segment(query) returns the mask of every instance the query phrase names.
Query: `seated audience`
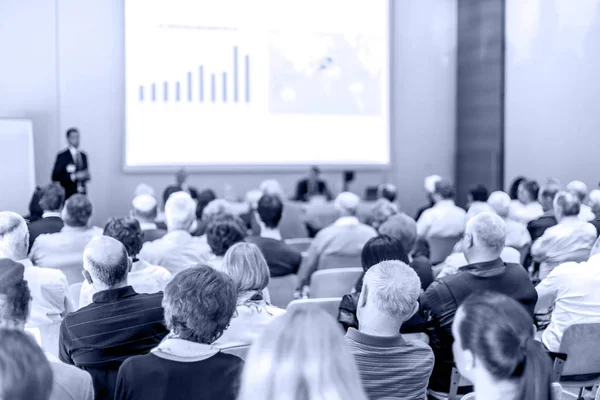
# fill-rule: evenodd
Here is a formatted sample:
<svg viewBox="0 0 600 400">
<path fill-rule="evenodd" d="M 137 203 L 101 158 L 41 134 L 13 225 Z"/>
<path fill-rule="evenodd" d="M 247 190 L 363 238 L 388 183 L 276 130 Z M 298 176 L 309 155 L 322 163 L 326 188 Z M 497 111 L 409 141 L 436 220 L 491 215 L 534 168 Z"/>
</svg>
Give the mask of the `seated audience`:
<svg viewBox="0 0 600 400">
<path fill-rule="evenodd" d="M 448 181 L 440 180 L 435 183 L 434 191 L 432 197 L 435 204 L 429 209 L 423 212 L 417 222 L 417 237 L 427 240 L 433 237 L 437 238 L 456 237 L 461 236 L 464 230 L 466 214 L 463 209 L 455 205 L 454 199 L 455 193 L 454 188 Z"/>
<path fill-rule="evenodd" d="M 283 239 L 305 238 L 308 237 L 308 231 L 306 225 L 306 218 L 305 211 L 302 205 L 296 202 L 287 201 L 284 191 L 278 181 L 274 180 L 267 180 L 261 183 L 260 189 L 264 195 L 273 195 L 278 196 L 283 203 L 283 211 L 279 228 Z M 258 235 L 256 220 L 253 229 L 253 233 Z"/>
<path fill-rule="evenodd" d="M 524 224 L 508 218 L 511 202 L 509 195 L 500 191 L 496 191 L 489 196 L 488 203 L 491 207 L 493 212 L 495 212 L 504 220 L 506 227 L 506 241 L 505 246 L 520 250 L 531 244 L 532 241 L 529 232 Z"/>
<path fill-rule="evenodd" d="M 162 293 L 150 294 L 137 294 L 128 283 L 128 272 L 131 267 L 131 261 L 123 244 L 113 238 L 102 236 L 92 240 L 86 247 L 83 257 L 84 276 L 94 287 L 93 303 L 66 316 L 61 325 L 59 345 L 59 356 L 62 361 L 88 371 L 92 377 L 97 400 L 113 400 L 118 370 L 123 361 L 132 356 L 146 353 L 160 343 L 167 333 L 161 303 L 163 297 Z"/>
<path fill-rule="evenodd" d="M 196 230 L 192 233 L 194 237 L 195 236 L 201 236 L 205 234 L 206 224 L 202 217 L 203 217 L 204 209 L 213 201 L 217 199 L 217 197 L 213 190 L 209 189 L 205 189 L 198 194 L 196 210 L 196 219 L 197 225 Z"/>
<path fill-rule="evenodd" d="M 321 310 L 296 309 L 269 324 L 263 333 L 250 349 L 243 372 L 239 400 L 279 400 L 283 399 L 306 400 L 366 400 L 367 398 L 361 384 L 355 362 L 339 329 L 331 317 Z"/>
<path fill-rule="evenodd" d="M 542 236 L 531 246 L 531 253 L 533 260 L 540 263 L 540 279 L 544 279 L 555 267 L 565 262 L 572 261 L 578 262 L 587 260 L 592 246 L 596 240 L 597 232 L 593 225 L 578 219 L 580 209 L 579 198 L 574 193 L 562 191 L 557 194 L 554 201 L 554 211 L 558 222 L 556 226 L 548 228 Z"/>
<path fill-rule="evenodd" d="M 539 202 L 542 206 L 544 212 L 543 215 L 538 218 L 531 221 L 527 224 L 527 228 L 531 236 L 533 242 L 542 236 L 547 229 L 558 224 L 555 216 L 553 203 L 557 193 L 560 191 L 560 186 L 555 183 L 548 183 L 543 186 L 539 192 Z"/>
<path fill-rule="evenodd" d="M 418 221 L 424 211 L 431 208 L 436 204 L 433 198 L 433 194 L 435 191 L 435 184 L 443 179 L 437 175 L 432 175 L 425 178 L 424 182 L 424 186 L 427 196 L 428 203 L 417 211 L 415 218 L 416 221 Z"/>
<path fill-rule="evenodd" d="M 478 184 L 469 190 L 467 196 L 467 208 L 466 221 L 478 214 L 484 212 L 494 212 L 494 211 L 488 202 L 489 192 L 487 188 L 483 184 Z"/>
<path fill-rule="evenodd" d="M 84 279 L 81 273 L 81 261 L 85 247 L 93 238 L 102 235 L 102 229 L 97 227 L 88 227 L 92 211 L 92 205 L 87 197 L 81 194 L 75 194 L 68 199 L 62 212 L 62 218 L 65 225 L 59 233 L 40 235 L 34 243 L 29 256 L 33 264 L 39 267 L 60 269 L 65 275 L 70 284 L 80 282 Z"/>
<path fill-rule="evenodd" d="M 174 190 L 175 192 L 182 191 L 188 193 L 193 199 L 197 199 L 198 195 L 197 189 L 187 184 L 187 182 L 189 175 L 185 169 L 181 168 L 176 172 L 175 177 L 176 183 L 173 185 L 168 186 L 165 190 L 163 196 L 165 203 L 169 196 L 165 196 L 166 192 Z"/>
<path fill-rule="evenodd" d="M 41 199 L 43 192 L 42 188 L 37 185 L 31 198 L 28 206 L 29 214 L 26 218 L 29 223 L 36 221 L 42 218 L 43 211 L 39 204 L 39 200 Z"/>
<path fill-rule="evenodd" d="M 210 248 L 201 238 L 193 237 L 189 231 L 195 219 L 196 205 L 188 193 L 180 191 L 171 195 L 168 199 L 165 206 L 165 216 L 168 232 L 165 236 L 152 242 L 145 243 L 138 257 L 152 265 L 159 265 L 165 268 L 173 275 L 186 268 L 206 261 L 210 253 Z"/>
<path fill-rule="evenodd" d="M 395 185 L 389 183 L 378 185 L 377 194 L 378 199 L 384 199 L 390 202 L 391 203 L 395 203 L 397 198 L 397 189 Z"/>
<path fill-rule="evenodd" d="M 504 263 L 499 256 L 504 248 L 506 234 L 505 223 L 498 215 L 491 213 L 482 213 L 469 220 L 462 242 L 463 252 L 469 264 L 459 269 L 457 273 L 437 280 L 429 287 L 421 299 L 421 304 L 429 315 L 432 327 L 429 331 L 430 343 L 435 355 L 435 363 L 429 386 L 434 392 L 448 393 L 453 362 L 451 347 L 453 340 L 451 328 L 455 312 L 467 296 L 475 292 L 491 290 L 505 294 L 523 304 L 532 316 L 537 298 L 537 294 L 526 270 L 519 264 Z"/>
<path fill-rule="evenodd" d="M 331 200 L 332 196 L 327 186 L 326 182 L 320 179 L 321 171 L 317 166 L 313 166 L 310 170 L 309 177 L 298 182 L 296 192 L 295 200 L 307 202 L 316 196 L 328 198 L 326 200 Z"/>
<path fill-rule="evenodd" d="M 318 233 L 308 249 L 306 258 L 299 271 L 299 290 L 310 283 L 310 277 L 315 271 L 323 269 L 360 266 L 360 254 L 365 243 L 371 238 L 377 236 L 377 232 L 371 227 L 360 222 L 356 216 L 356 212 L 360 202 L 358 196 L 349 192 L 343 192 L 335 199 L 335 206 L 341 216 L 334 224 L 322 230 Z"/>
<path fill-rule="evenodd" d="M 31 282 L 28 282 L 27 269 L 21 264 L 8 259 L 0 259 L 0 327 L 20 331 L 24 330 L 28 319 L 35 306 L 31 307 L 32 297 Z M 52 390 L 49 400 L 94 400 L 94 392 L 91 378 L 88 373 L 72 366 L 63 363 L 47 352 L 45 357 L 39 358 L 37 364 L 43 365 L 48 362 L 53 373 L 53 377 L 50 388 L 44 389 L 49 395 Z M 12 396 L 6 396 L 6 391 L 0 390 L 0 399 L 22 399 L 12 392 Z M 0 372 L 0 388 L 8 378 L 4 372 Z M 23 400 L 36 399 L 41 397 L 24 397 Z M 26 383 L 31 384 L 26 378 L 20 378 Z M 0 364 L 6 361 L 0 356 Z M 0 338 L 4 337 L 3 333 L 0 333 Z M 12 370 L 16 372 L 14 363 Z M 26 345 L 20 345 L 23 350 Z M 31 365 L 29 369 L 36 370 Z M 27 396 L 35 395 L 29 392 Z M 27 359 L 21 355 L 20 359 Z M 3 350 L 0 353 L 6 354 Z"/>
<path fill-rule="evenodd" d="M 132 207 L 131 216 L 136 219 L 139 223 L 143 233 L 143 243 L 153 241 L 162 238 L 167 232 L 166 230 L 158 228 L 156 222 L 155 223 L 158 214 L 157 203 L 156 199 L 149 195 L 137 195 L 132 202 Z"/>
<path fill-rule="evenodd" d="M 402 324 L 413 316 L 419 309 L 418 301 L 421 285 L 417 273 L 401 261 L 384 261 L 369 269 L 365 275 L 358 305 L 357 314 L 360 325 L 359 329 L 350 328 L 346 334 L 346 340 L 354 356 L 365 391 L 370 399 L 391 398 L 426 399 L 428 382 L 433 368 L 433 353 L 430 347 L 420 340 L 405 340 L 399 332 Z"/>
<path fill-rule="evenodd" d="M 154 266 L 143 260 L 139 260 L 137 256 L 142 246 L 144 235 L 138 221 L 132 218 L 110 218 L 104 228 L 104 235 L 117 240 L 123 244 L 128 255 L 132 260 L 132 265 L 127 277 L 129 285 L 138 293 L 145 293 L 149 294 L 163 291 L 166 285 L 172 278 L 171 272 L 160 266 Z M 90 282 L 84 281 L 82 285 L 80 295 L 78 307 L 81 308 L 92 303 L 92 299 L 95 292 L 94 287 Z"/>
<path fill-rule="evenodd" d="M 263 297 L 263 293 L 269 282 L 269 271 L 265 259 L 257 246 L 249 243 L 238 243 L 231 247 L 225 255 L 221 270 L 233 280 L 237 294 L 237 305 L 236 312 L 231 320 L 229 325 L 215 344 L 221 348 L 252 344 L 260 335 L 266 326 L 279 316 L 285 314 L 285 310 L 280 309 L 267 303 Z"/>
<path fill-rule="evenodd" d="M 581 221 L 588 222 L 592 221 L 595 217 L 594 213 L 592 212 L 591 207 L 585 204 L 586 199 L 588 194 L 588 190 L 587 186 L 584 182 L 578 181 L 573 181 L 566 185 L 566 190 L 575 193 L 579 199 L 580 203 L 580 212 L 578 217 Z"/>
<path fill-rule="evenodd" d="M 384 198 L 380 198 L 382 199 L 377 200 L 366 217 L 366 223 L 376 229 L 377 229 L 391 217 L 399 213 L 399 209 L 397 205 Z"/>
<path fill-rule="evenodd" d="M 570 262 L 562 264 L 553 269 L 549 274 L 536 288 L 538 295 L 536 310 L 549 308 L 553 306 L 553 310 L 550 323 L 542 335 L 542 341 L 548 350 L 558 353 L 563 333 L 570 325 L 585 323 L 600 323 L 600 263 L 600 240 L 597 240 L 592 250 L 589 260 L 579 263 Z"/>
<path fill-rule="evenodd" d="M 520 184 L 527 180 L 528 179 L 522 176 L 519 176 L 514 179 L 509 188 L 508 193 L 512 201 L 513 200 L 517 200 L 518 198 L 518 192 Z"/>
<path fill-rule="evenodd" d="M 589 222 L 594 225 L 599 235 L 600 235 L 600 190 L 594 190 L 589 193 L 590 205 L 591 209 L 595 216 L 593 220 Z"/>
<path fill-rule="evenodd" d="M 208 259 L 207 264 L 220 271 L 222 265 L 224 254 L 235 244 L 244 241 L 246 236 L 246 231 L 243 223 L 239 217 L 225 214 L 214 218 L 208 225 L 206 235 L 206 239 L 212 253 Z"/>
<path fill-rule="evenodd" d="M 539 184 L 533 180 L 524 180 L 518 185 L 517 200 L 512 200 L 509 212 L 509 218 L 521 223 L 526 224 L 542 216 L 544 212 L 542 207 L 538 200 Z"/>
<path fill-rule="evenodd" d="M 533 320 L 529 312 L 513 299 L 503 294 L 488 292 L 471 295 L 463 302 L 457 311 L 453 322 L 452 331 L 454 337 L 453 352 L 459 372 L 474 384 L 476 399 L 528 400 L 530 399 L 553 400 L 551 384 L 552 366 L 550 358 L 541 345 L 535 341 L 532 335 Z"/>
<path fill-rule="evenodd" d="M 31 249 L 36 238 L 42 234 L 59 233 L 64 226 L 64 223 L 61 217 L 61 213 L 65 200 L 65 191 L 59 183 L 53 182 L 42 188 L 42 195 L 39 201 L 39 204 L 43 211 L 42 218 L 30 223 L 28 227 L 30 236 L 29 239 L 29 249 Z"/>
<path fill-rule="evenodd" d="M 194 399 L 235 400 L 236 398 L 243 361 L 238 357 L 220 352 L 213 344 L 227 327 L 236 307 L 236 294 L 234 283 L 226 275 L 207 266 L 187 268 L 177 274 L 165 289 L 163 304 L 166 324 L 170 332 L 166 339 L 148 354 L 131 357 L 122 364 L 118 374 L 115 400 L 147 400 Z"/>
<path fill-rule="evenodd" d="M 254 235 L 254 234 L 258 235 L 260 233 L 260 229 L 257 223 L 255 213 L 257 208 L 257 204 L 260 199 L 263 195 L 262 191 L 258 189 L 252 189 L 246 193 L 245 200 L 245 204 L 247 208 L 247 211 L 239 215 L 240 218 L 244 223 L 247 229 Z"/>
<path fill-rule="evenodd" d="M 281 220 L 283 210 L 285 209 L 282 201 L 277 195 L 263 195 L 258 202 L 256 211 L 258 224 L 260 227 L 260 236 L 250 236 L 245 240 L 258 246 L 265 258 L 269 269 L 271 277 L 279 277 L 297 273 L 302 260 L 301 254 L 290 246 L 283 242 L 281 233 L 278 227 Z"/>
</svg>

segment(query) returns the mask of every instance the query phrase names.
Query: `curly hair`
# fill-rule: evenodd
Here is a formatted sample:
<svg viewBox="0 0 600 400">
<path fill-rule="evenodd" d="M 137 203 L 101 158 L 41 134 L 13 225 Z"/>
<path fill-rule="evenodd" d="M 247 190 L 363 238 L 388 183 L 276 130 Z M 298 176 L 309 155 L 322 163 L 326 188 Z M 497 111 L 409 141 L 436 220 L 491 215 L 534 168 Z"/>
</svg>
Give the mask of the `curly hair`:
<svg viewBox="0 0 600 400">
<path fill-rule="evenodd" d="M 180 271 L 167 285 L 164 292 L 163 304 L 166 325 L 172 333 L 182 339 L 198 343 L 210 344 L 217 340 L 228 326 L 236 308 L 237 294 L 233 280 L 225 274 L 205 265 L 201 265 Z"/>
<path fill-rule="evenodd" d="M 122 218 L 111 217 L 105 225 L 103 235 L 116 239 L 124 245 L 127 252 L 130 257 L 134 257 L 138 255 L 143 245 L 143 233 L 140 224 L 136 219 L 129 217 L 120 217 Z"/>
<path fill-rule="evenodd" d="M 80 194 L 75 194 L 66 201 L 66 212 L 64 215 L 64 221 L 66 225 L 76 227 L 82 227 L 87 225 L 92 213 L 92 205 L 87 196 Z"/>
<path fill-rule="evenodd" d="M 60 209 L 64 205 L 65 199 L 65 189 L 58 183 L 54 182 L 49 184 L 42 188 L 42 195 L 39 201 L 39 204 L 42 210 L 51 211 L 55 211 Z"/>
<path fill-rule="evenodd" d="M 207 242 L 215 256 L 223 256 L 232 245 L 244 241 L 246 234 L 246 229 L 242 220 L 238 217 L 226 214 L 215 218 L 209 224 L 206 232 Z"/>
<path fill-rule="evenodd" d="M 29 287 L 26 281 L 22 280 L 4 290 L 0 299 L 0 321 L 25 323 L 29 316 L 30 309 L 29 305 L 32 299 Z"/>
</svg>

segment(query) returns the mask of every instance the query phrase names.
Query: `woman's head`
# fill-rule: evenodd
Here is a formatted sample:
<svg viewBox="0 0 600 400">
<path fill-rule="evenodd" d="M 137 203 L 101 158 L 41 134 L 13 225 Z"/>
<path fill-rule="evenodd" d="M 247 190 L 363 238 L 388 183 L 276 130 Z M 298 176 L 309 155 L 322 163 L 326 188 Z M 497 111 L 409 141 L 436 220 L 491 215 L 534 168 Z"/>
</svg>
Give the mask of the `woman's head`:
<svg viewBox="0 0 600 400">
<path fill-rule="evenodd" d="M 260 338 L 254 343 L 250 351 L 243 374 L 239 400 L 263 399 L 268 400 L 293 399 L 312 400 L 366 400 L 354 361 L 344 340 L 341 329 L 332 318 L 320 310 L 305 310 L 297 309 L 277 318 L 267 326 Z"/>
<path fill-rule="evenodd" d="M 122 218 L 117 218 L 113 217 L 109 219 L 104 228 L 104 236 L 112 237 L 120 242 L 124 245 L 127 252 L 130 257 L 136 257 L 139 253 L 142 247 L 143 241 L 143 233 L 140 224 L 136 219 L 128 217 Z"/>
<path fill-rule="evenodd" d="M 457 311 L 454 320 L 452 330 L 454 338 L 453 350 L 455 362 L 461 374 L 471 380 L 475 385 L 476 392 L 478 378 L 488 374 L 494 382 L 514 384 L 515 400 L 538 399 L 551 400 L 551 361 L 540 343 L 535 342 L 533 335 L 533 319 L 517 301 L 503 294 L 487 292 L 472 295 L 464 301 Z"/>
<path fill-rule="evenodd" d="M 368 270 L 372 266 L 384 261 L 391 260 L 398 260 L 408 264 L 409 262 L 408 256 L 400 240 L 391 237 L 389 236 L 381 235 L 370 239 L 365 245 L 364 245 L 361 256 L 362 265 L 364 270 Z"/>
<path fill-rule="evenodd" d="M 186 269 L 176 274 L 166 286 L 162 303 L 164 310 L 166 324 L 171 333 L 182 339 L 198 343 L 210 344 L 219 338 L 227 327 L 236 308 L 237 294 L 234 283 L 227 275 L 208 266 L 199 266 Z"/>
<path fill-rule="evenodd" d="M 524 204 L 528 204 L 537 201 L 538 197 L 539 187 L 538 183 L 534 180 L 523 180 L 518 187 L 517 196 L 519 201 Z"/>
<path fill-rule="evenodd" d="M 260 249 L 254 244 L 242 242 L 234 245 L 227 251 L 224 257 L 222 265 L 222 271 L 232 278 L 238 292 L 241 293 L 252 291 L 261 291 L 266 288 L 269 282 L 270 272 L 265 259 Z"/>
</svg>

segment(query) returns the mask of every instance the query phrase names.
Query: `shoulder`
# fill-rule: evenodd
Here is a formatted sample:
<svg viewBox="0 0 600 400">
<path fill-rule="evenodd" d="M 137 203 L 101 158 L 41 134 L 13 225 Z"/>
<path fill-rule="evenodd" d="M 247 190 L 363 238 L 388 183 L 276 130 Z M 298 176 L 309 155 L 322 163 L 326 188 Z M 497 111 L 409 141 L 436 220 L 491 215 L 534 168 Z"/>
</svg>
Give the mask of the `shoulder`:
<svg viewBox="0 0 600 400">
<path fill-rule="evenodd" d="M 44 268 L 33 266 L 26 268 L 24 273 L 26 280 L 27 277 L 34 278 L 43 279 L 43 283 L 54 283 L 58 282 L 62 283 L 66 283 L 66 277 L 63 272 L 57 269 L 51 268 Z"/>
<path fill-rule="evenodd" d="M 57 158 L 61 158 L 67 156 L 69 154 L 69 150 L 67 149 L 65 149 L 61 151 L 57 154 Z"/>
<path fill-rule="evenodd" d="M 287 311 L 278 307 L 269 304 L 269 305 L 266 306 L 266 310 L 275 317 L 281 316 L 285 314 L 286 314 Z"/>
<path fill-rule="evenodd" d="M 433 357 L 433 352 L 430 346 L 426 343 L 421 340 L 415 339 L 413 340 L 406 340 L 406 345 L 410 348 L 411 348 L 415 351 L 421 352 L 425 354 L 429 354 Z"/>
</svg>

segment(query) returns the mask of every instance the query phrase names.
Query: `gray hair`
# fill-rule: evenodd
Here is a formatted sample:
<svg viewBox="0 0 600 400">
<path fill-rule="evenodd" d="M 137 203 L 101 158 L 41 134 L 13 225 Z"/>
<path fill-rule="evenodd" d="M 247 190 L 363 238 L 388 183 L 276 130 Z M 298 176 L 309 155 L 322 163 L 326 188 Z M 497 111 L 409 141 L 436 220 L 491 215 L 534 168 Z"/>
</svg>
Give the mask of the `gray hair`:
<svg viewBox="0 0 600 400">
<path fill-rule="evenodd" d="M 86 247 L 83 255 L 84 267 L 92 275 L 93 279 L 109 287 L 112 287 L 124 281 L 127 277 L 129 269 L 129 260 L 127 252 L 124 245 L 119 241 L 108 236 L 100 236 L 91 240 Z"/>
<path fill-rule="evenodd" d="M 266 288 L 269 282 L 270 272 L 266 261 L 260 249 L 254 244 L 244 242 L 240 242 L 232 246 L 225 254 L 222 265 L 222 271 L 232 278 L 239 294 L 250 291 L 261 291 Z"/>
<path fill-rule="evenodd" d="M 505 247 L 506 235 L 506 226 L 504 221 L 496 214 L 489 212 L 484 212 L 470 219 L 467 224 L 466 231 L 467 232 L 472 234 L 475 242 L 479 243 L 489 250 L 496 253 L 500 254 Z"/>
<path fill-rule="evenodd" d="M 8 211 L 0 212 L 0 257 L 9 258 L 25 258 L 27 253 L 28 240 L 27 242 L 28 228 L 26 222 L 19 214 Z"/>
<path fill-rule="evenodd" d="M 172 194 L 168 199 L 165 205 L 165 217 L 167 226 L 171 230 L 188 230 L 191 226 L 195 219 L 196 204 L 188 192 L 179 191 Z"/>
<path fill-rule="evenodd" d="M 571 216 L 577 216 L 580 211 L 580 202 L 579 198 L 577 194 L 573 192 L 564 191 L 560 191 L 556 196 L 554 200 L 554 209 L 556 214 L 564 217 Z"/>
<path fill-rule="evenodd" d="M 415 271 L 406 264 L 400 261 L 395 260 L 393 261 L 384 261 L 370 268 L 365 274 L 363 282 L 363 291 L 368 301 L 374 301 L 377 306 L 377 308 L 394 317 L 402 317 L 406 319 L 410 317 L 414 311 L 421 291 L 421 283 L 419 278 Z"/>
<path fill-rule="evenodd" d="M 357 211 L 358 207 L 360 203 L 360 198 L 356 194 L 349 192 L 342 192 L 335 198 L 334 205 L 337 210 L 345 212 L 351 215 L 355 215 Z"/>
<path fill-rule="evenodd" d="M 400 213 L 390 217 L 379 227 L 378 232 L 382 235 L 386 235 L 399 240 L 407 253 L 411 252 L 415 244 L 417 237 L 417 229 L 415 221 L 405 213 Z"/>
<path fill-rule="evenodd" d="M 224 199 L 215 199 L 208 203 L 204 209 L 203 208 L 202 218 L 207 224 L 217 217 L 224 215 L 234 215 L 233 209 L 231 203 Z"/>
<path fill-rule="evenodd" d="M 595 189 L 597 190 L 592 190 L 589 194 L 590 205 L 594 214 L 600 214 L 600 190 Z"/>
<path fill-rule="evenodd" d="M 508 216 L 511 202 L 510 196 L 506 193 L 502 191 L 496 191 L 491 193 L 487 201 L 488 205 L 490 205 L 494 210 L 500 217 L 505 218 Z"/>
<path fill-rule="evenodd" d="M 583 202 L 586 197 L 588 193 L 588 189 L 586 184 L 584 182 L 580 181 L 573 181 L 568 184 L 567 183 L 566 189 L 576 194 L 581 202 Z"/>
</svg>

